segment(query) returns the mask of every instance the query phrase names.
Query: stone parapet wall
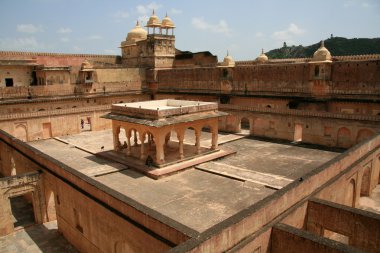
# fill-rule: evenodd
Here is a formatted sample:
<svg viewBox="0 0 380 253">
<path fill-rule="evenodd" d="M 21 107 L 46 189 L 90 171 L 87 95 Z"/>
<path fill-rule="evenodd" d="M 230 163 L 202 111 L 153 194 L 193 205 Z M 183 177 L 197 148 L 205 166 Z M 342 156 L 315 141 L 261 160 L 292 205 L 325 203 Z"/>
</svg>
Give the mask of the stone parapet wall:
<svg viewBox="0 0 380 253">
<path fill-rule="evenodd" d="M 56 85 L 36 86 L 6 87 L 0 88 L 0 99 L 30 98 L 37 97 L 43 97 L 66 96 L 72 95 L 91 94 L 114 93 L 118 92 L 141 91 L 142 87 L 141 85 L 141 81 L 126 81 L 122 82 L 96 83 L 85 85 L 86 84 L 70 85 Z"/>
<path fill-rule="evenodd" d="M 326 187 L 330 185 L 333 189 L 333 194 L 327 194 L 325 200 L 331 200 L 335 195 L 335 191 L 344 189 L 341 185 L 333 183 L 341 179 L 345 180 L 350 175 L 361 169 L 360 164 L 365 164 L 372 160 L 380 155 L 380 134 L 363 143 L 356 146 L 332 160 L 303 176 L 301 180 L 296 180 L 269 197 L 262 200 L 256 203 L 219 224 L 200 234 L 197 238 L 193 238 L 169 251 L 170 253 L 189 252 L 207 252 L 212 250 L 214 252 L 224 252 L 247 239 L 259 242 L 254 248 L 261 246 L 270 244 L 270 237 L 264 234 L 269 230 L 270 231 L 275 224 L 281 221 L 284 217 L 283 215 L 296 210 L 300 205 L 319 193 Z M 243 247 L 239 252 L 245 252 Z M 304 219 L 304 217 L 298 217 L 298 219 Z M 261 236 L 265 237 L 263 240 Z"/>
<path fill-rule="evenodd" d="M 111 105 L 99 105 L 101 106 L 96 106 L 77 108 L 64 109 L 52 110 L 44 111 L 32 112 L 22 113 L 4 114 L 0 115 L 0 121 L 4 121 L 18 119 L 22 119 L 35 118 L 51 116 L 63 115 L 74 114 L 85 112 L 89 112 L 108 111 L 111 109 Z"/>
<path fill-rule="evenodd" d="M 242 106 L 236 105 L 220 104 L 218 109 L 225 110 L 229 110 L 248 111 L 261 113 L 276 114 L 280 114 L 292 116 L 309 117 L 325 118 L 344 119 L 349 120 L 372 121 L 376 122 L 380 121 L 380 116 L 374 115 L 367 115 L 351 114 L 335 113 L 325 112 L 307 111 L 301 110 L 283 109 L 261 108 L 260 107 Z"/>
</svg>

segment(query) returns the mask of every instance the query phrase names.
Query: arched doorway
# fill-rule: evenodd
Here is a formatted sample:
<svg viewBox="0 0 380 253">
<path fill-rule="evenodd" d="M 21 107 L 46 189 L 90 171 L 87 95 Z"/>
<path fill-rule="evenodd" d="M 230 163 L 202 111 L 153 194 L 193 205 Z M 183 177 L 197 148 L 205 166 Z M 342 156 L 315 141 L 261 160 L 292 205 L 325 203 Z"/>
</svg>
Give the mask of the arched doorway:
<svg viewBox="0 0 380 253">
<path fill-rule="evenodd" d="M 27 140 L 27 129 L 25 125 L 21 124 L 17 125 L 14 132 L 14 136 L 22 141 L 26 142 Z"/>
<path fill-rule="evenodd" d="M 119 134 L 118 138 L 121 146 L 121 149 L 125 149 L 127 147 L 127 143 L 126 130 L 122 127 L 120 127 Z"/>
<path fill-rule="evenodd" d="M 243 117 L 242 119 L 241 117 L 240 124 L 240 133 L 245 135 L 249 135 L 250 133 L 250 122 L 249 118 L 245 117 Z"/>
<path fill-rule="evenodd" d="M 360 130 L 359 130 L 357 134 L 356 143 L 358 143 L 367 139 L 368 139 L 374 135 L 374 132 L 370 130 L 366 129 L 362 129 Z"/>
<path fill-rule="evenodd" d="M 301 142 L 302 140 L 303 133 L 303 129 L 302 124 L 297 123 L 295 124 L 294 137 L 294 142 Z"/>
<path fill-rule="evenodd" d="M 346 199 L 345 203 L 350 206 L 353 207 L 357 206 L 356 205 L 356 187 L 355 180 L 353 179 L 351 179 L 347 188 L 346 193 Z"/>
<path fill-rule="evenodd" d="M 344 127 L 343 127 L 339 129 L 337 135 L 337 146 L 343 148 L 349 148 L 351 145 L 351 132 L 348 128 Z"/>
</svg>

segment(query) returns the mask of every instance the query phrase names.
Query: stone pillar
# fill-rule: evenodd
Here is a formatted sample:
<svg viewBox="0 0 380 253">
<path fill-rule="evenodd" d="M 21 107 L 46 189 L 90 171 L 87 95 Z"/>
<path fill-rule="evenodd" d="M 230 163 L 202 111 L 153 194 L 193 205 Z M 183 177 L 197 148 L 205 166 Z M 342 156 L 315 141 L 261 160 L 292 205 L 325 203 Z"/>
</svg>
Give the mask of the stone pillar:
<svg viewBox="0 0 380 253">
<path fill-rule="evenodd" d="M 137 134 L 137 130 L 134 130 L 134 146 L 137 146 L 138 144 Z"/>
<path fill-rule="evenodd" d="M 170 131 L 165 137 L 165 146 L 167 146 L 169 141 L 170 141 L 171 133 Z"/>
<path fill-rule="evenodd" d="M 200 141 L 201 131 L 195 131 L 196 143 L 195 142 L 196 149 L 196 153 L 199 154 L 200 154 L 201 150 L 200 149 Z"/>
<path fill-rule="evenodd" d="M 13 224 L 11 210 L 10 199 L 1 192 L 0 193 L 0 236 L 4 236 L 13 232 L 14 230 L 14 226 Z"/>
<path fill-rule="evenodd" d="M 152 146 L 152 134 L 150 133 L 147 134 L 148 140 L 148 150 L 151 150 Z"/>
<path fill-rule="evenodd" d="M 126 151 L 126 155 L 129 156 L 131 155 L 131 142 L 130 140 L 131 136 L 131 132 L 129 131 L 126 132 L 127 142 L 127 146 L 128 144 Z"/>
<path fill-rule="evenodd" d="M 212 143 L 211 148 L 212 150 L 216 150 L 218 147 L 218 131 L 217 127 L 213 127 L 212 132 Z"/>
<path fill-rule="evenodd" d="M 164 146 L 165 142 L 165 137 L 161 136 L 156 136 L 155 141 L 156 139 L 156 162 L 157 164 L 161 164 L 165 162 Z"/>
<path fill-rule="evenodd" d="M 113 130 L 113 139 L 114 149 L 115 151 L 119 150 L 120 145 L 119 136 L 120 131 L 120 127 L 114 127 Z"/>
<path fill-rule="evenodd" d="M 184 158 L 184 132 L 180 131 L 178 133 L 177 131 L 177 136 L 179 143 L 179 158 L 182 159 Z"/>
<path fill-rule="evenodd" d="M 140 134 L 139 138 L 141 143 L 140 155 L 140 159 L 143 160 L 144 160 L 146 155 L 145 152 L 145 138 L 146 134 L 144 133 L 145 134 Z"/>
</svg>

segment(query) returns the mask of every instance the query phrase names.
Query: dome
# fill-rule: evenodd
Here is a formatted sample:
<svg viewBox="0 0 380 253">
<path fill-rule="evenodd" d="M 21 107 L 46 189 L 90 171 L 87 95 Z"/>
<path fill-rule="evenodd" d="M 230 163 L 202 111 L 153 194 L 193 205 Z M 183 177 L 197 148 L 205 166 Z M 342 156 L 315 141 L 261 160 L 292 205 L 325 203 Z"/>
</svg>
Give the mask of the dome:
<svg viewBox="0 0 380 253">
<path fill-rule="evenodd" d="M 314 53 L 313 57 L 313 61 L 331 61 L 332 58 L 330 53 L 328 49 L 325 47 L 324 46 L 324 41 L 321 41 L 321 44 L 318 50 Z"/>
<path fill-rule="evenodd" d="M 146 27 L 160 27 L 161 25 L 161 23 L 159 19 L 155 14 L 155 13 L 154 9 L 152 15 L 149 19 L 147 23 Z"/>
<path fill-rule="evenodd" d="M 227 50 L 227 54 L 224 59 L 222 64 L 220 65 L 224 66 L 233 67 L 235 66 L 235 62 L 231 56 L 230 56 L 228 51 Z"/>
<path fill-rule="evenodd" d="M 268 58 L 265 54 L 262 48 L 262 51 L 260 55 L 260 57 L 259 55 L 256 59 L 256 61 L 260 62 L 264 62 L 268 61 Z"/>
<path fill-rule="evenodd" d="M 162 21 L 162 25 L 160 25 L 164 28 L 175 28 L 174 24 L 170 17 L 168 17 L 167 13 L 165 17 Z"/>
<path fill-rule="evenodd" d="M 93 69 L 93 65 L 86 59 L 85 60 L 81 65 L 81 68 L 82 70 L 86 70 Z"/>
<path fill-rule="evenodd" d="M 137 21 L 136 25 L 128 34 L 126 40 L 128 42 L 135 42 L 147 39 L 147 31 L 141 27 L 138 21 Z"/>
</svg>

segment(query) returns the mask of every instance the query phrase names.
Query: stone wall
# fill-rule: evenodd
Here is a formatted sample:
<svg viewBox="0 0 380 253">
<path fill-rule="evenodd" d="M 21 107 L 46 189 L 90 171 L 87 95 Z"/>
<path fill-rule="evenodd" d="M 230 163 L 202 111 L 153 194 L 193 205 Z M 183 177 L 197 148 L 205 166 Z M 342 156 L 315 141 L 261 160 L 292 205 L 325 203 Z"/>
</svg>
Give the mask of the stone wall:
<svg viewBox="0 0 380 253">
<path fill-rule="evenodd" d="M 231 252 L 253 252 L 256 250 L 263 252 L 269 252 L 268 249 L 273 242 L 270 236 L 273 226 L 282 221 L 300 229 L 305 229 L 306 208 L 308 199 L 315 197 L 338 203 L 348 198 L 351 193 L 346 191 L 347 188 L 345 184 L 350 183 L 351 176 L 363 171 L 363 165 L 367 164 L 372 161 L 376 162 L 377 172 L 371 173 L 371 181 L 379 182 L 379 174 L 380 164 L 377 160 L 380 156 L 380 134 L 371 139 L 349 150 L 311 172 L 303 176 L 302 180 L 297 180 L 288 185 L 269 197 L 256 203 L 248 208 L 236 214 L 223 222 L 202 233 L 196 238 L 191 239 L 170 251 L 171 253 L 178 252 L 205 252 L 210 251 L 221 252 L 229 250 Z M 291 246 L 285 246 L 287 241 L 279 240 L 278 242 L 286 243 L 280 249 L 287 249 Z M 300 232 L 293 229 L 292 235 Z M 362 187 L 359 182 L 358 188 Z M 307 232 L 300 231 L 305 235 Z M 327 245 L 327 249 L 332 246 Z M 326 250 L 325 252 L 335 252 Z M 297 250 L 293 252 L 301 252 Z"/>
<path fill-rule="evenodd" d="M 315 64 L 311 64 L 306 62 L 246 65 L 239 66 L 232 68 L 222 68 L 218 67 L 210 68 L 190 68 L 158 70 L 155 80 L 158 84 L 158 92 L 200 92 L 234 94 L 265 94 L 279 96 L 283 96 L 291 94 L 304 97 L 331 97 L 340 96 L 344 94 L 350 95 L 357 94 L 370 96 L 379 93 L 379 88 L 376 84 L 380 81 L 380 69 L 379 60 L 372 61 L 364 61 L 334 62 L 330 64 L 321 64 L 324 72 L 316 77 L 314 72 Z"/>
<path fill-rule="evenodd" d="M 27 171 L 41 171 L 44 188 L 41 192 L 48 203 L 53 204 L 43 209 L 44 215 L 51 215 L 55 211 L 59 230 L 80 252 L 163 252 L 188 239 L 188 236 L 177 230 L 173 224 L 167 219 L 168 224 L 163 223 L 155 218 L 161 216 L 151 210 L 139 205 L 134 201 L 99 185 L 96 181 L 89 178 L 65 165 L 58 163 L 53 159 L 23 143 L 0 130 L 0 173 L 6 176 L 10 174 L 14 165 L 17 169 L 17 174 Z M 3 224 L 0 215 L 0 229 Z M 15 165 L 10 164 L 13 159 Z"/>
<path fill-rule="evenodd" d="M 376 133 L 380 133 L 380 126 L 379 128 L 380 117 L 376 115 L 357 115 L 307 111 L 297 110 L 238 106 L 234 105 L 220 105 L 219 110 L 227 112 L 231 114 L 219 120 L 219 128 L 221 131 L 234 132 L 240 132 L 242 118 L 249 121 L 251 135 L 256 136 L 295 141 L 334 147 L 348 148 L 370 137 Z M 301 138 L 296 140 L 297 131 Z"/>
<path fill-rule="evenodd" d="M 14 79 L 13 80 L 13 87 L 18 87 L 22 86 L 29 85 L 33 82 L 32 74 L 33 68 L 32 66 L 0 66 L 0 88 L 6 87 L 6 83 L 5 79 L 10 78 Z"/>
</svg>

